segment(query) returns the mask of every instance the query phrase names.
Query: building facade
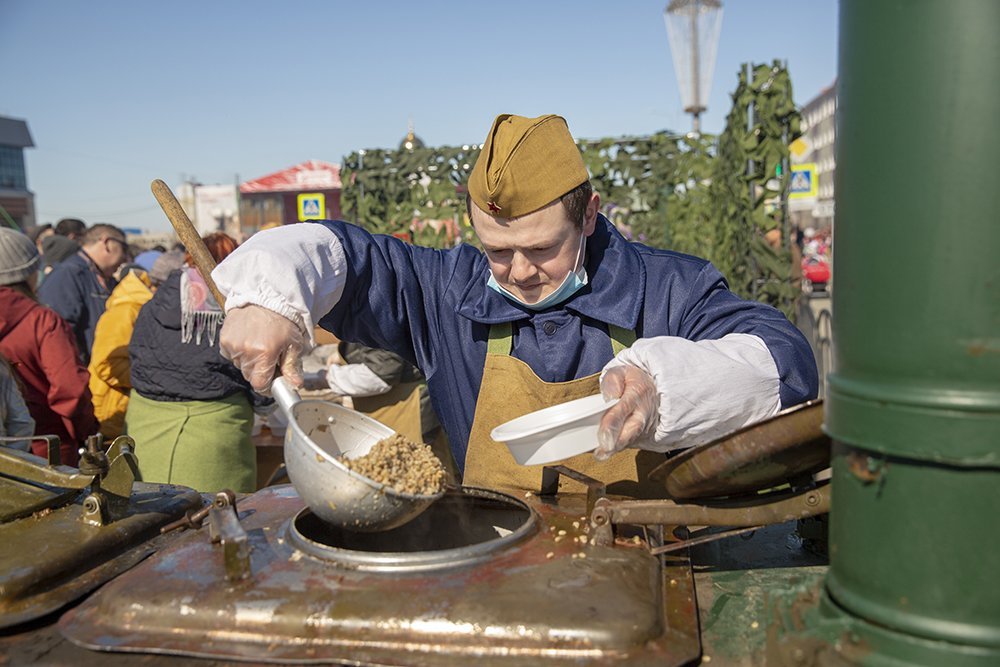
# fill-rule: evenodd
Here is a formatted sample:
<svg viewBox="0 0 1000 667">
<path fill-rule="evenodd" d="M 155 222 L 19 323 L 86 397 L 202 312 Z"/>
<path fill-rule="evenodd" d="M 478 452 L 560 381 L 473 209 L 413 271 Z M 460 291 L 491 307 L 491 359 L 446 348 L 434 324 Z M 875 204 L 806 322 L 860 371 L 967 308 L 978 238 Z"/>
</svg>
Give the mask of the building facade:
<svg viewBox="0 0 1000 667">
<path fill-rule="evenodd" d="M 814 196 L 789 198 L 789 209 L 792 221 L 800 230 L 811 228 L 818 231 L 832 228 L 835 214 L 834 203 L 834 179 L 836 167 L 835 151 L 837 138 L 837 87 L 835 82 L 801 108 L 802 125 L 802 136 L 790 146 L 793 175 L 797 167 L 812 168 L 817 183 Z"/>
<path fill-rule="evenodd" d="M 24 148 L 35 147 L 26 121 L 0 116 L 0 219 L 0 224 L 7 226 L 14 225 L 24 230 L 36 224 L 35 215 L 34 194 L 28 189 L 24 155 Z"/>
</svg>

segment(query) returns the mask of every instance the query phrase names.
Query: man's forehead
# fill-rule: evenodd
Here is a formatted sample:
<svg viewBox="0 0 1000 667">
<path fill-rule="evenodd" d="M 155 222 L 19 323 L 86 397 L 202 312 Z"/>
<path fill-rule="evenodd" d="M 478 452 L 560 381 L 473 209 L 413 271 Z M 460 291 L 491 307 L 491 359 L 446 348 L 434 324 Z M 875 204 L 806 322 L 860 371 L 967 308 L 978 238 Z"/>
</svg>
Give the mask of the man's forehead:
<svg viewBox="0 0 1000 667">
<path fill-rule="evenodd" d="M 511 226 L 516 225 L 524 221 L 549 224 L 561 222 L 569 216 L 562 201 L 558 199 L 535 211 L 516 217 L 507 218 L 499 217 L 480 208 L 474 201 L 470 201 L 473 225 L 479 222 L 491 223 L 498 226 Z"/>
<path fill-rule="evenodd" d="M 480 210 L 473 212 L 474 229 L 482 242 L 488 245 L 515 245 L 519 246 L 540 245 L 561 240 L 573 227 L 561 205 L 555 208 L 548 207 L 517 218 L 506 219 L 493 217 Z"/>
</svg>

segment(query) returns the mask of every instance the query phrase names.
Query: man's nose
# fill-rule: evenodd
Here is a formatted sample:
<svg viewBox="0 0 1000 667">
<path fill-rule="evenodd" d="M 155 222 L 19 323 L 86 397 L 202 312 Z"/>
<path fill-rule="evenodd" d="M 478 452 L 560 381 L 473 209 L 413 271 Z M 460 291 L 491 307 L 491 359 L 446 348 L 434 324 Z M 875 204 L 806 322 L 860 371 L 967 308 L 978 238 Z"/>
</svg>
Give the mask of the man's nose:
<svg viewBox="0 0 1000 667">
<path fill-rule="evenodd" d="M 522 283 L 527 281 L 532 278 L 535 272 L 534 264 L 528 260 L 525 256 L 519 253 L 514 253 L 511 261 L 509 277 L 512 283 Z"/>
</svg>

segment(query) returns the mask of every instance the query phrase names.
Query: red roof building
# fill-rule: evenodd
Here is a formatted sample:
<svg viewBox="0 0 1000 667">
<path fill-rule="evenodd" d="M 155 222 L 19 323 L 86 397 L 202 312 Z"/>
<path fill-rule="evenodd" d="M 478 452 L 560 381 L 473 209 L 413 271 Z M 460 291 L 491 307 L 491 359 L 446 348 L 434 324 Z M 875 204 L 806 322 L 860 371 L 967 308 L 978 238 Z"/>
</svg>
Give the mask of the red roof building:
<svg viewBox="0 0 1000 667">
<path fill-rule="evenodd" d="M 240 184 L 240 219 L 244 233 L 252 233 L 267 225 L 298 223 L 298 194 L 323 194 L 325 201 L 325 211 L 318 217 L 332 219 L 341 217 L 340 199 L 341 185 L 339 165 L 317 160 L 309 160 L 289 168 Z"/>
</svg>

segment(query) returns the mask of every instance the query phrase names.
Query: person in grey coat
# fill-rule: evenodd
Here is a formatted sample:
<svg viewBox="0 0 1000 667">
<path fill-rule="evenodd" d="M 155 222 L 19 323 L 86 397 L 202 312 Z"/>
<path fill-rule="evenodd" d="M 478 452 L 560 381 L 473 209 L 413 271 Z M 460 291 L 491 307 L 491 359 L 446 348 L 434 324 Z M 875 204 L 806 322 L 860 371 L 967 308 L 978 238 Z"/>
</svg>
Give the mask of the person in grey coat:
<svg viewBox="0 0 1000 667">
<path fill-rule="evenodd" d="M 20 392 L 13 370 L 5 358 L 0 355 L 0 444 L 24 451 L 30 451 L 30 437 L 34 435 L 35 423 Z M 17 438 L 24 436 L 25 440 L 7 440 L 7 438 Z"/>
</svg>

